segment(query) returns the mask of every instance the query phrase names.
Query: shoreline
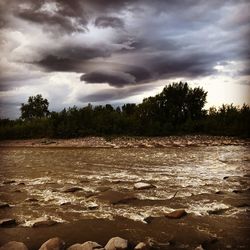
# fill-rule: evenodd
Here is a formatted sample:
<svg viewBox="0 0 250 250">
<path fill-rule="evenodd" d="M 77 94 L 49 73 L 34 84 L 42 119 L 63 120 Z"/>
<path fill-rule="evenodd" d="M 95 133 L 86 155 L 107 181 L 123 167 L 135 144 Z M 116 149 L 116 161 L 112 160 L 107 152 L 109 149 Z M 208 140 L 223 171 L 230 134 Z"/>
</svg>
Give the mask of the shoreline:
<svg viewBox="0 0 250 250">
<path fill-rule="evenodd" d="M 205 247 L 205 249 L 215 249 L 224 248 L 229 245 L 233 249 L 237 249 L 238 245 L 246 246 L 249 244 L 248 231 L 247 227 L 240 230 L 230 230 L 232 222 L 237 225 L 247 225 L 244 221 L 244 217 L 235 218 L 212 216 L 197 216 L 190 214 L 180 219 L 169 219 L 165 217 L 154 217 L 153 221 L 147 224 L 121 217 L 117 217 L 113 220 L 103 219 L 90 219 L 80 220 L 68 223 L 61 223 L 51 226 L 47 226 L 34 228 L 30 227 L 19 227 L 3 228 L 0 230 L 2 237 L 0 240 L 0 246 L 12 240 L 22 242 L 27 246 L 29 250 L 33 250 L 37 249 L 46 241 L 54 237 L 58 237 L 65 241 L 67 247 L 77 243 L 81 244 L 87 241 L 93 241 L 105 246 L 109 239 L 113 237 L 121 237 L 129 241 L 129 247 L 125 249 L 133 249 L 140 242 L 154 242 L 154 245 L 148 249 L 180 249 L 184 247 L 186 249 L 194 249 L 200 245 Z M 222 225 L 225 230 L 218 233 L 218 228 Z M 237 241 L 235 242 L 234 236 L 237 236 Z M 199 226 L 203 228 L 203 230 L 199 230 Z M 209 225 L 209 230 L 207 231 L 207 225 Z M 179 232 L 181 227 L 182 233 Z"/>
<path fill-rule="evenodd" d="M 112 148 L 116 149 L 123 148 L 158 148 L 177 147 L 200 146 L 217 146 L 250 145 L 250 139 L 242 139 L 233 137 L 219 136 L 191 135 L 187 136 L 179 136 L 157 137 L 137 137 L 133 136 L 113 137 L 88 137 L 68 139 L 53 139 L 49 138 L 35 139 L 5 140 L 0 141 L 0 148 L 11 147 L 16 147 L 39 148 Z"/>
</svg>

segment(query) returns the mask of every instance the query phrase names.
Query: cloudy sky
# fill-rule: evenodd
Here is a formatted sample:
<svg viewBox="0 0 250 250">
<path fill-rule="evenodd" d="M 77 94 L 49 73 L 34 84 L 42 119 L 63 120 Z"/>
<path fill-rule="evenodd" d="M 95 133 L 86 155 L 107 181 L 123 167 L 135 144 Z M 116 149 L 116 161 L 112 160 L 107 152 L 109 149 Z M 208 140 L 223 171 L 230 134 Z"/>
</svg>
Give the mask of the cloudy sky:
<svg viewBox="0 0 250 250">
<path fill-rule="evenodd" d="M 208 100 L 207 107 L 224 103 L 232 103 L 239 105 L 246 103 L 250 104 L 250 71 L 249 66 L 250 54 L 247 40 L 250 36 L 250 6 L 249 1 L 236 0 L 110 0 L 0 0 L 0 49 L 1 53 L 0 64 L 0 101 L 1 109 L 0 116 L 14 118 L 20 115 L 19 111 L 20 103 L 25 102 L 29 96 L 40 93 L 50 101 L 50 110 L 56 110 L 75 105 L 80 107 L 88 103 L 99 104 L 109 103 L 117 105 L 127 102 L 141 102 L 143 98 L 160 92 L 164 85 L 181 80 L 189 82 L 192 87 L 201 86 L 208 92 Z"/>
</svg>

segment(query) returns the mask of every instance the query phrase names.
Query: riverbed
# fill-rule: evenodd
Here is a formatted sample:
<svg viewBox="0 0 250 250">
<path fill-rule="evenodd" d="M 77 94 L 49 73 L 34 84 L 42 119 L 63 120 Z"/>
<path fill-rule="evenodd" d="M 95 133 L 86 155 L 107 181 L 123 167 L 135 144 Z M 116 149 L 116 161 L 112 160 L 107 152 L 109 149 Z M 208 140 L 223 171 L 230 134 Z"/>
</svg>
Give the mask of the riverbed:
<svg viewBox="0 0 250 250">
<path fill-rule="evenodd" d="M 233 143 L 235 145 L 192 145 L 180 147 L 173 146 L 148 148 L 67 148 L 45 147 L 41 148 L 19 147 L 1 147 L 0 189 L 0 199 L 2 203 L 6 203 L 10 206 L 0 209 L 0 218 L 14 218 L 18 224 L 14 227 L 0 228 L 0 245 L 10 240 L 20 240 L 24 242 L 32 249 L 36 249 L 41 242 L 54 235 L 63 237 L 68 244 L 79 243 L 89 240 L 94 240 L 103 244 L 112 236 L 118 235 L 126 237 L 133 243 L 149 240 L 156 242 L 158 249 L 193 249 L 200 244 L 207 245 L 207 249 L 247 249 L 250 243 L 249 237 L 250 227 L 249 213 L 250 181 L 250 164 L 249 145 Z M 175 220 L 168 219 L 164 215 L 177 209 L 184 209 L 188 213 L 185 217 Z M 56 225 L 33 228 L 34 223 L 43 220 L 55 220 Z M 150 184 L 150 188 L 136 189 L 135 184 L 139 182 Z"/>
</svg>

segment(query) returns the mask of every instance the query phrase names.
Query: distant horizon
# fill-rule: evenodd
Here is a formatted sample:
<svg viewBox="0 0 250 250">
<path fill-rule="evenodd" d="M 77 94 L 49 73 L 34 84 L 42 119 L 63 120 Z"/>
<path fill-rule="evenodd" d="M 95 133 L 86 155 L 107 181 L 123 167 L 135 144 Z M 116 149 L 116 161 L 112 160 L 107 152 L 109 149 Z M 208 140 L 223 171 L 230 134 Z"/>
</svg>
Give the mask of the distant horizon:
<svg viewBox="0 0 250 250">
<path fill-rule="evenodd" d="M 250 74 L 249 70 L 250 54 L 248 42 L 250 16 L 248 12 L 250 5 L 248 0 L 232 1 L 223 0 L 199 1 L 186 0 L 178 1 L 159 0 L 155 1 L 141 0 L 134 1 L 130 0 L 112 1 L 88 0 L 84 1 L 76 0 L 69 1 L 63 0 L 38 1 L 26 0 L 1 0 L 0 5 L 0 47 L 1 51 L 0 70 L 0 117 L 14 119 L 18 117 L 20 104 L 26 102 L 29 96 L 40 94 L 50 102 L 50 109 L 57 111 L 74 106 L 81 107 L 91 103 L 95 105 L 102 105 L 107 103 L 118 106 L 127 103 L 140 103 L 144 98 L 159 93 L 164 86 L 171 83 L 181 81 L 189 83 L 191 87 L 199 86 L 208 92 L 206 108 L 213 106 L 219 107 L 223 104 L 232 104 L 236 106 L 245 104 L 250 105 Z"/>
</svg>

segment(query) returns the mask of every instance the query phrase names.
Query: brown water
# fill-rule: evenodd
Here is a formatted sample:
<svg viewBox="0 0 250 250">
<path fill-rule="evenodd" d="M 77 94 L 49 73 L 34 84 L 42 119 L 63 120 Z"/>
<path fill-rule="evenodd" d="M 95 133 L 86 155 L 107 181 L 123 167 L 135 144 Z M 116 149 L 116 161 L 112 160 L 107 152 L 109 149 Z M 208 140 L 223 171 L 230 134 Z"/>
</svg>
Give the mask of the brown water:
<svg viewBox="0 0 250 250">
<path fill-rule="evenodd" d="M 102 149 L 36 148 L 1 148 L 0 189 L 0 201 L 11 204 L 11 209 L 0 209 L 0 219 L 8 217 L 15 218 L 18 222 L 20 227 L 29 227 L 38 219 L 42 217 L 48 217 L 59 222 L 70 223 L 84 219 L 104 218 L 112 220 L 119 216 L 143 223 L 145 218 L 149 216 L 160 216 L 177 208 L 184 208 L 190 214 L 198 220 L 204 217 L 235 220 L 239 219 L 245 222 L 237 225 L 239 233 L 242 227 L 245 231 L 249 229 L 249 203 L 250 165 L 249 146 L 235 146 L 185 147 L 179 148 L 175 147 L 165 148 Z M 99 198 L 100 193 L 104 193 L 109 189 L 119 191 L 128 194 L 133 194 L 137 199 L 127 203 L 113 205 Z M 156 188 L 145 190 L 134 190 L 134 184 L 141 181 L 153 184 Z M 78 187 L 82 189 L 73 193 L 64 192 L 67 187 Z M 247 242 L 241 242 L 241 247 L 246 247 Z M 33 197 L 37 200 L 27 200 Z M 209 224 L 206 229 L 209 234 Z M 171 198 L 176 194 L 175 198 Z"/>
</svg>

